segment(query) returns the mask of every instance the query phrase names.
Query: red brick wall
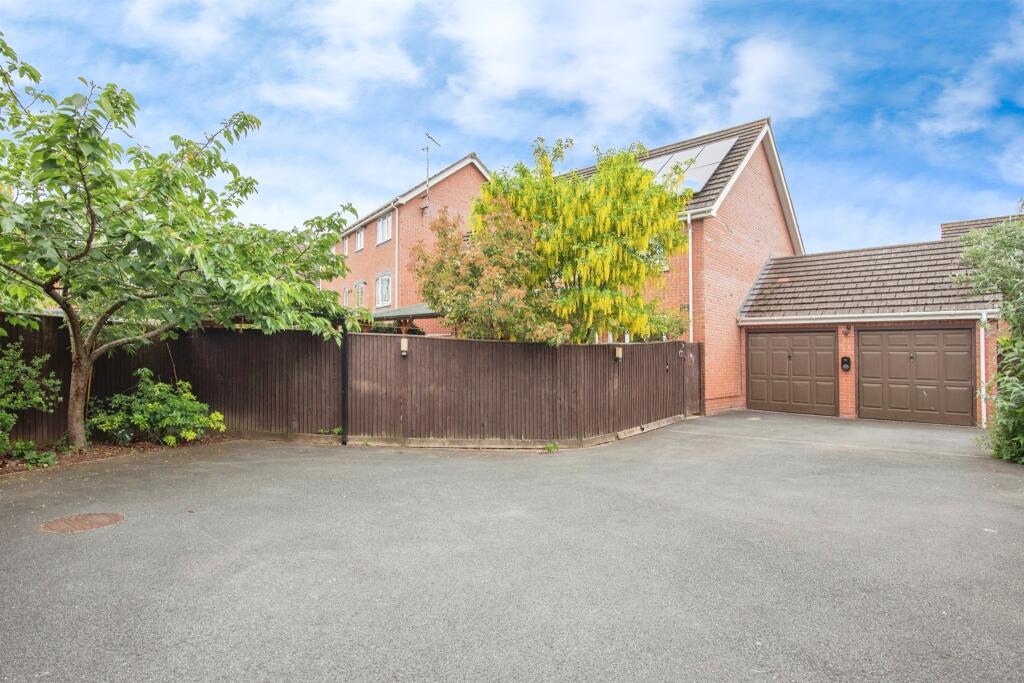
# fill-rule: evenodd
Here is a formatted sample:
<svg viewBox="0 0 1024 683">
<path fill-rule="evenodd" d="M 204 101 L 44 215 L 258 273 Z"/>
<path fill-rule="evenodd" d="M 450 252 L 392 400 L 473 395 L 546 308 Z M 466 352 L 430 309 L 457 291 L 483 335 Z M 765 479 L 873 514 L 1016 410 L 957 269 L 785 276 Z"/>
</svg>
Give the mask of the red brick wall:
<svg viewBox="0 0 1024 683">
<path fill-rule="evenodd" d="M 742 302 L 767 259 L 771 256 L 792 255 L 794 251 L 763 144 L 758 148 L 726 197 L 717 215 L 695 224 L 695 315 L 697 340 L 705 343 L 705 408 L 708 414 L 745 406 L 745 341 L 736 320 Z"/>
<path fill-rule="evenodd" d="M 363 281 L 367 284 L 364 305 L 372 311 L 377 309 L 375 298 L 375 280 L 380 273 L 389 273 L 392 277 L 392 293 L 391 308 L 407 306 L 422 303 L 417 281 L 411 270 L 411 249 L 418 242 L 432 244 L 433 238 L 428 226 L 442 208 L 447 208 L 450 214 L 465 217 L 469 215 L 472 205 L 485 178 L 475 165 L 470 164 L 430 187 L 430 207 L 427 212 L 423 212 L 423 193 L 392 211 L 392 239 L 380 245 L 376 243 L 376 219 L 365 225 L 365 248 L 356 253 L 354 233 L 349 236 L 349 254 L 346 261 L 351 272 L 344 278 L 327 283 L 324 287 L 341 293 L 347 288 L 352 290 L 357 282 Z M 395 254 L 396 240 L 398 245 L 399 255 L 397 270 Z M 336 253 L 342 253 L 342 244 L 336 246 Z M 437 327 L 424 322 L 425 327 Z"/>
<path fill-rule="evenodd" d="M 843 356 L 851 357 L 852 366 L 850 372 L 844 372 L 837 367 L 839 383 L 839 416 L 845 418 L 856 418 L 858 413 L 858 396 L 857 392 L 858 360 L 856 341 L 858 330 L 886 328 L 885 329 L 927 328 L 956 326 L 973 328 L 975 332 L 975 383 L 978 394 L 976 398 L 975 413 L 976 421 L 981 424 L 981 379 L 983 371 L 981 364 L 981 326 L 978 320 L 948 320 L 944 321 L 908 321 L 847 323 L 823 325 L 780 325 L 749 327 L 743 332 L 744 340 L 749 333 L 785 330 L 799 331 L 822 330 L 837 331 L 837 365 Z M 996 338 L 998 333 L 995 324 L 990 324 L 986 336 L 986 367 L 984 375 L 990 386 L 996 367 Z M 993 409 L 990 400 L 987 409 L 990 417 Z"/>
</svg>

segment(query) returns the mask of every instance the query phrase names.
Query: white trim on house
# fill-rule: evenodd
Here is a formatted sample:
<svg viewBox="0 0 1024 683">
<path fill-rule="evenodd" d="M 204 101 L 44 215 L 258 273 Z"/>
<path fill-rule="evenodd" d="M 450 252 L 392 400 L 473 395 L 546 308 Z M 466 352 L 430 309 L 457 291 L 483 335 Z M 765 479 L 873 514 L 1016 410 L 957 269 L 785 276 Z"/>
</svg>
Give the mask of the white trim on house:
<svg viewBox="0 0 1024 683">
<path fill-rule="evenodd" d="M 716 216 L 726 198 L 760 146 L 764 144 L 775 187 L 780 200 L 789 235 L 793 244 L 796 256 L 805 254 L 803 242 L 788 186 L 786 181 L 770 124 L 766 123 L 744 157 L 711 207 L 681 214 L 681 218 L 688 216 L 692 219 L 699 219 Z"/>
<path fill-rule="evenodd" d="M 455 162 L 414 187 L 366 215 L 359 218 L 343 232 L 342 236 L 348 235 L 377 218 L 381 215 L 415 198 L 425 190 L 428 183 L 433 186 L 470 165 L 475 166 L 487 181 L 490 176 L 488 169 L 473 153 Z"/>
<path fill-rule="evenodd" d="M 840 314 L 797 316 L 787 316 L 748 318 L 737 318 L 737 325 L 744 327 L 803 324 L 877 322 L 927 321 L 954 320 L 982 320 L 990 316 L 998 316 L 998 309 L 984 309 L 982 310 L 968 310 L 872 313 L 864 314 Z"/>
</svg>

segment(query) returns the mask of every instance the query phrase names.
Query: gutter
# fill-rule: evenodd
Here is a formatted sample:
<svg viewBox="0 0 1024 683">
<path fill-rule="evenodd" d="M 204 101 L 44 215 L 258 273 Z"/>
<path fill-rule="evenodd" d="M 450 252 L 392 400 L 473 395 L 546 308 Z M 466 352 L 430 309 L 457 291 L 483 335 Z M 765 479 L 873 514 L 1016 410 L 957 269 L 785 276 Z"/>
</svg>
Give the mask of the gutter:
<svg viewBox="0 0 1024 683">
<path fill-rule="evenodd" d="M 692 214 L 687 212 L 686 216 L 688 245 L 688 320 L 688 339 L 690 343 L 694 343 L 694 298 L 693 285 L 694 281 L 693 274 L 693 243 Z"/>
<path fill-rule="evenodd" d="M 932 311 L 922 312 L 888 312 L 861 314 L 840 314 L 766 317 L 741 317 L 737 318 L 737 324 L 742 327 L 747 327 L 796 324 L 865 322 L 952 320 L 987 320 L 988 316 L 998 314 L 997 309 L 980 309 L 974 310 Z"/>
</svg>

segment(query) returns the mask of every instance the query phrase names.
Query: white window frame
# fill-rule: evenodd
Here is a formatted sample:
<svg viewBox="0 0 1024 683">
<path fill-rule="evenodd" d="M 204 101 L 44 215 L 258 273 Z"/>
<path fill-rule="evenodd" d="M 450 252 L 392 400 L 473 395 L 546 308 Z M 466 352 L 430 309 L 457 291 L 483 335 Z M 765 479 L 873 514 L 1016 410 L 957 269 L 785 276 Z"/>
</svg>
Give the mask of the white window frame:
<svg viewBox="0 0 1024 683">
<path fill-rule="evenodd" d="M 365 282 L 357 282 L 354 287 L 354 295 L 355 301 L 354 303 L 356 307 L 361 307 L 365 305 Z"/>
<path fill-rule="evenodd" d="M 390 211 L 388 213 L 378 218 L 376 224 L 376 244 L 379 245 L 391 240 L 392 236 L 392 215 Z"/>
<path fill-rule="evenodd" d="M 341 302 L 343 306 L 348 306 L 351 298 L 351 290 L 346 287 L 343 290 L 341 297 Z"/>
<path fill-rule="evenodd" d="M 377 276 L 375 283 L 375 307 L 379 308 L 386 307 L 391 305 L 392 295 L 391 289 L 392 281 L 391 273 L 382 273 Z M 387 281 L 386 300 L 382 295 L 382 282 Z"/>
<path fill-rule="evenodd" d="M 355 234 L 356 238 L 355 251 L 357 252 L 363 250 L 365 245 L 365 229 L 361 227 Z"/>
<path fill-rule="evenodd" d="M 349 237 L 347 236 L 342 239 L 342 253 L 345 257 L 349 255 Z"/>
</svg>

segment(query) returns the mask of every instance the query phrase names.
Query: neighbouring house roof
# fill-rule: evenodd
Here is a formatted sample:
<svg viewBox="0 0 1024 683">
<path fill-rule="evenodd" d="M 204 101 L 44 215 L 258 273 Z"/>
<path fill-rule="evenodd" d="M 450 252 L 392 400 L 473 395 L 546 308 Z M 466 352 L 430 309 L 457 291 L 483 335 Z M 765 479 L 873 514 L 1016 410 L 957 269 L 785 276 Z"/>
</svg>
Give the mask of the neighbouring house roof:
<svg viewBox="0 0 1024 683">
<path fill-rule="evenodd" d="M 347 235 L 364 226 L 371 221 L 376 219 L 396 206 L 403 205 L 420 194 L 426 189 L 428 184 L 433 186 L 467 166 L 471 165 L 476 166 L 485 178 L 489 178 L 491 172 L 476 155 L 472 152 L 444 168 L 410 189 L 378 207 L 372 211 L 361 216 L 344 231 L 343 235 Z"/>
<path fill-rule="evenodd" d="M 382 311 L 374 313 L 374 319 L 383 321 L 390 320 L 398 320 L 419 319 L 436 318 L 440 316 L 435 312 L 425 303 L 411 305 Z"/>
<path fill-rule="evenodd" d="M 997 295 L 974 294 L 971 284 L 959 280 L 970 271 L 961 260 L 962 246 L 952 239 L 928 242 L 775 258 L 768 260 L 751 289 L 739 312 L 740 325 L 788 319 L 818 319 L 854 320 L 869 317 L 883 319 L 888 315 L 898 319 L 912 313 L 933 318 L 944 312 L 980 312 L 994 309 L 998 301 Z"/>
<path fill-rule="evenodd" d="M 651 149 L 641 159 L 642 163 L 663 157 L 669 160 L 674 153 L 686 152 L 728 141 L 734 140 L 710 176 L 695 193 L 686 212 L 695 218 L 716 214 L 722 202 L 760 144 L 764 142 L 774 181 L 795 251 L 799 254 L 803 253 L 803 244 L 791 199 L 772 132 L 769 118 L 762 119 Z M 580 176 L 587 177 L 596 172 L 596 165 L 574 171 Z M 697 158 L 695 166 L 701 161 Z"/>
<path fill-rule="evenodd" d="M 958 239 L 972 230 L 989 228 L 1002 223 L 1013 220 L 1020 221 L 1024 220 L 1024 214 L 1002 216 L 943 223 L 940 225 L 941 239 Z"/>
</svg>

